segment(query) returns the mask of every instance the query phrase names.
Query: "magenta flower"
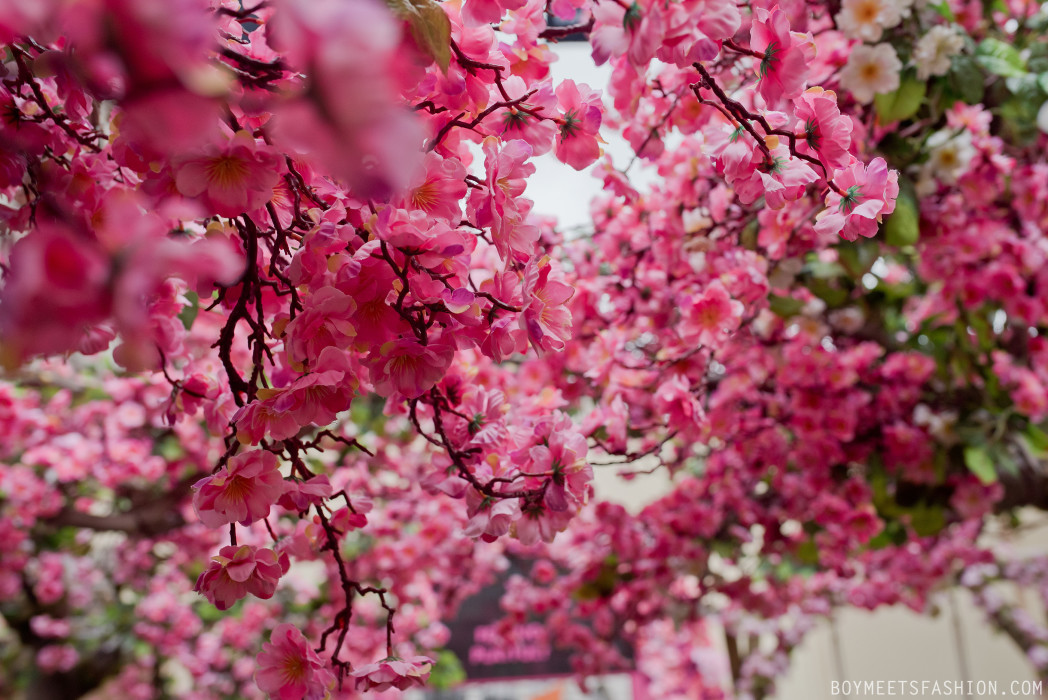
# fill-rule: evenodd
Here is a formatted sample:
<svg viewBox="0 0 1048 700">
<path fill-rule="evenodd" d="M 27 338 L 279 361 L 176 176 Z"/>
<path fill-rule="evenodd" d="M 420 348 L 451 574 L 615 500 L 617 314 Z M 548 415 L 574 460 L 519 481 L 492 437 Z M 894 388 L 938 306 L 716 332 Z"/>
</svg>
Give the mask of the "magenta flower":
<svg viewBox="0 0 1048 700">
<path fill-rule="evenodd" d="M 538 261 L 530 260 L 524 271 L 523 296 L 525 302 L 520 321 L 520 325 L 539 354 L 562 350 L 572 335 L 571 313 L 566 305 L 576 291 L 572 286 L 550 275 L 553 268 L 547 256 Z"/>
<path fill-rule="evenodd" d="M 372 380 L 376 392 L 385 397 L 397 392 L 408 398 L 417 398 L 434 386 L 443 376 L 454 355 L 454 347 L 443 344 L 431 343 L 427 345 L 421 345 L 413 338 L 406 337 L 383 344 L 373 355 L 371 362 Z"/>
<path fill-rule="evenodd" d="M 840 169 L 848 165 L 850 158 L 849 152 L 853 123 L 850 118 L 841 115 L 835 93 L 818 87 L 812 87 L 801 94 L 794 102 L 794 115 L 803 127 L 803 132 L 798 134 L 798 147 L 801 153 L 815 154 L 831 171 Z"/>
<path fill-rule="evenodd" d="M 289 570 L 289 559 L 286 553 L 277 554 L 272 549 L 258 549 L 249 545 L 236 546 L 230 545 L 222 548 L 217 556 L 213 557 L 207 568 L 199 577 L 194 589 L 220 610 L 226 610 L 249 593 L 259 598 L 268 599 L 274 595 L 280 577 Z"/>
<path fill-rule="evenodd" d="M 285 490 L 283 478 L 279 472 L 275 455 L 261 450 L 253 450 L 232 457 L 218 472 L 197 482 L 193 487 L 194 492 L 193 503 L 195 511 L 202 522 L 209 527 L 216 527 L 235 522 L 245 525 L 268 516 L 271 506 L 278 500 Z"/>
<path fill-rule="evenodd" d="M 200 197 L 209 212 L 231 217 L 260 208 L 272 198 L 274 188 L 280 180 L 281 160 L 277 154 L 257 145 L 254 138 L 246 132 L 240 131 L 224 146 L 210 148 L 202 155 L 179 159 L 174 162 L 175 183 L 179 192 L 188 197 Z"/>
<path fill-rule="evenodd" d="M 771 12 L 761 8 L 755 8 L 751 30 L 751 49 L 764 55 L 758 66 L 758 91 L 770 106 L 783 98 L 791 99 L 802 93 L 808 72 L 808 51 L 814 56 L 814 47 L 810 36 L 791 32 L 789 21 L 784 12 L 776 6 Z"/>
<path fill-rule="evenodd" d="M 556 93 L 562 113 L 560 131 L 557 137 L 556 154 L 557 158 L 577 170 L 582 170 L 597 160 L 601 154 L 598 131 L 602 120 L 601 92 L 592 90 L 587 84 L 576 85 L 573 80 L 564 80 L 557 88 Z"/>
<path fill-rule="evenodd" d="M 872 237 L 876 234 L 883 215 L 892 213 L 895 208 L 895 201 L 899 191 L 897 171 L 889 170 L 883 158 L 874 158 L 868 167 L 855 159 L 834 181 L 843 194 L 832 191 L 826 197 L 827 209 L 819 214 L 815 226 L 816 232 L 820 234 L 839 234 L 848 241 L 855 241 L 859 236 Z"/>
<path fill-rule="evenodd" d="M 458 225 L 462 215 L 461 201 L 466 195 L 467 187 L 464 181 L 466 170 L 461 161 L 450 158 L 446 159 L 434 152 L 426 153 L 422 167 L 409 186 L 409 192 L 402 202 L 403 206 L 423 211 L 430 216 L 440 218 L 454 225 Z"/>
<path fill-rule="evenodd" d="M 527 142 L 517 139 L 505 142 L 500 150 L 498 140 L 492 137 L 485 140 L 482 147 L 485 154 L 486 188 L 472 191 L 469 201 L 469 208 L 479 226 L 490 227 L 496 248 L 503 259 L 516 258 L 526 259 L 531 253 L 540 233 L 536 227 L 524 224 L 524 218 L 530 210 L 531 202 L 521 198 L 526 185 L 526 178 L 534 173 L 535 165 L 526 162 L 533 154 L 533 149 Z"/>
<path fill-rule="evenodd" d="M 605 63 L 609 58 L 625 55 L 634 66 L 645 66 L 656 53 L 663 37 L 665 21 L 659 3 L 633 3 L 629 6 L 616 2 L 599 2 L 594 5 L 592 10 L 595 23 L 590 37 L 594 62 L 598 65 Z"/>
<path fill-rule="evenodd" d="M 255 680 L 258 688 L 278 700 L 322 700 L 328 697 L 335 684 L 335 676 L 313 650 L 301 632 L 290 624 L 285 623 L 277 626 L 256 658 L 258 668 L 255 673 Z"/>
<path fill-rule="evenodd" d="M 415 656 L 407 660 L 403 660 L 396 657 L 389 657 L 381 661 L 357 669 L 351 673 L 356 680 L 355 690 L 360 691 L 382 691 L 394 688 L 402 691 L 412 687 L 422 687 L 428 678 L 433 660 L 424 656 Z"/>
</svg>

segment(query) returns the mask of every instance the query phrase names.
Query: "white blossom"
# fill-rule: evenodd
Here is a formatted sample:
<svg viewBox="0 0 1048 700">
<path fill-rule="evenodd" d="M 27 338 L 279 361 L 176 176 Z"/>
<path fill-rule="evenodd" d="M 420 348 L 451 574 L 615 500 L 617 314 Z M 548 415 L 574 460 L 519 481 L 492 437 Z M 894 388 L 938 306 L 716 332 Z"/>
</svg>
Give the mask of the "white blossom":
<svg viewBox="0 0 1048 700">
<path fill-rule="evenodd" d="M 934 75 L 943 75 L 949 70 L 952 57 L 960 53 L 964 45 L 963 39 L 954 28 L 942 25 L 936 25 L 917 41 L 912 58 L 917 68 L 917 75 L 919 79 L 924 80 Z"/>
<path fill-rule="evenodd" d="M 840 83 L 843 88 L 850 91 L 857 101 L 864 104 L 871 103 L 875 94 L 891 92 L 899 87 L 902 64 L 892 46 L 886 43 L 870 46 L 861 45 L 854 47 L 847 63 L 840 73 Z"/>
</svg>

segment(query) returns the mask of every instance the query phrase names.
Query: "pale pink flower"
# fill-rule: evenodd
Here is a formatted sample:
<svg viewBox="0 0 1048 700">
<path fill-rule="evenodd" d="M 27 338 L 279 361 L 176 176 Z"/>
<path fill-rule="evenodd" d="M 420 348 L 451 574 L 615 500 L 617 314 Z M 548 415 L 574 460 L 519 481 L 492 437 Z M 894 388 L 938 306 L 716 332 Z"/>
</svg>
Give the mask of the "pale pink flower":
<svg viewBox="0 0 1048 700">
<path fill-rule="evenodd" d="M 285 328 L 285 346 L 290 360 L 297 366 L 304 366 L 317 359 L 324 349 L 332 346 L 339 349 L 347 349 L 357 333 L 349 319 L 357 308 L 353 298 L 333 287 L 325 286 L 303 300 L 303 308 Z"/>
<path fill-rule="evenodd" d="M 720 280 L 714 280 L 703 290 L 702 294 L 683 305 L 683 318 L 681 323 L 682 337 L 686 342 L 696 341 L 706 346 L 715 345 L 724 341 L 726 334 L 738 327 L 743 311 L 743 304 L 737 300 L 732 299 L 726 288 Z"/>
<path fill-rule="evenodd" d="M 263 450 L 252 450 L 232 457 L 219 471 L 197 482 L 193 487 L 193 506 L 200 520 L 209 527 L 216 527 L 235 522 L 245 525 L 268 516 L 271 507 L 285 491 L 284 480 L 279 471 L 276 456 Z"/>
<path fill-rule="evenodd" d="M 466 537 L 481 539 L 486 542 L 493 542 L 502 536 L 508 533 L 513 522 L 520 517 L 519 499 L 511 498 L 493 498 L 485 495 L 470 487 L 465 491 L 467 511 L 469 519 L 463 532 Z"/>
<path fill-rule="evenodd" d="M 524 305 L 520 318 L 520 328 L 526 332 L 532 345 L 540 355 L 550 351 L 558 351 L 563 349 L 567 340 L 572 338 L 571 313 L 566 305 L 576 291 L 572 286 L 551 275 L 554 269 L 547 255 L 540 260 L 530 260 L 525 268 L 523 286 Z"/>
<path fill-rule="evenodd" d="M 558 132 L 557 125 L 554 121 L 557 98 L 548 81 L 544 81 L 534 90 L 529 90 L 529 86 L 518 76 L 511 76 L 505 80 L 504 88 L 511 100 L 517 100 L 532 92 L 525 102 L 516 107 L 505 108 L 496 112 L 492 117 L 494 121 L 502 123 L 496 127 L 496 132 L 505 142 L 517 139 L 527 142 L 532 148 L 532 156 L 542 155 L 550 151 Z"/>
<path fill-rule="evenodd" d="M 234 546 L 230 544 L 220 549 L 219 554 L 213 557 L 207 568 L 198 578 L 194 590 L 204 596 L 219 610 L 226 610 L 249 593 L 261 599 L 268 599 L 273 596 L 281 576 L 288 572 L 290 564 L 286 553 L 277 554 L 271 549 L 258 549 L 249 545 Z"/>
<path fill-rule="evenodd" d="M 724 39 L 730 38 L 739 30 L 741 23 L 741 14 L 735 3 L 730 0 L 686 0 L 667 4 L 665 21 L 666 31 L 656 56 L 661 60 L 682 67 L 690 67 L 695 61 L 708 61 L 715 58 Z"/>
<path fill-rule="evenodd" d="M 429 676 L 433 660 L 424 656 L 415 656 L 405 660 L 395 657 L 389 657 L 381 661 L 361 667 L 353 671 L 351 675 L 356 679 L 355 687 L 356 691 L 384 691 L 393 688 L 400 690 L 406 690 L 412 687 L 423 687 Z"/>
<path fill-rule="evenodd" d="M 519 9 L 526 4 L 526 0 L 466 0 L 462 7 L 461 15 L 465 25 L 474 26 L 494 24 L 499 23 L 506 11 Z"/>
<path fill-rule="evenodd" d="M 277 700 L 323 700 L 328 697 L 335 684 L 335 676 L 310 646 L 301 632 L 290 624 L 284 623 L 276 627 L 256 658 L 257 668 L 255 678 L 257 687 Z"/>
</svg>

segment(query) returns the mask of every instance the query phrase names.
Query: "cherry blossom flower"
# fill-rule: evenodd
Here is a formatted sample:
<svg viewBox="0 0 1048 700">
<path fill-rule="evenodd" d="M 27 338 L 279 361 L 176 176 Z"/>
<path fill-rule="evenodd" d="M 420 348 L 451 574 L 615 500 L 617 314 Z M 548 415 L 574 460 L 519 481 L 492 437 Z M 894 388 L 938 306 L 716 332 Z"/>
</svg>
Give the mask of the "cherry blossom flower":
<svg viewBox="0 0 1048 700">
<path fill-rule="evenodd" d="M 391 689 L 406 690 L 412 687 L 423 687 L 428 677 L 433 660 L 424 656 L 414 656 L 406 660 L 395 657 L 389 657 L 381 661 L 355 669 L 351 675 L 356 679 L 355 689 L 359 691 L 383 691 Z"/>
<path fill-rule="evenodd" d="M 803 134 L 799 134 L 798 145 L 800 151 L 816 155 L 831 171 L 845 167 L 851 161 L 849 152 L 853 123 L 849 118 L 841 115 L 837 102 L 836 94 L 814 86 L 798 96 L 794 103 L 794 114 L 799 124 L 803 126 Z"/>
<path fill-rule="evenodd" d="M 751 45 L 753 50 L 764 55 L 758 66 L 758 89 L 762 97 L 771 105 L 782 99 L 792 99 L 802 92 L 807 78 L 808 54 L 813 53 L 812 37 L 790 31 L 790 24 L 784 12 L 776 6 L 770 12 L 762 8 L 755 8 L 751 30 Z"/>
<path fill-rule="evenodd" d="M 489 138 L 484 140 L 482 147 L 485 154 L 486 188 L 470 192 L 469 207 L 475 217 L 475 224 L 484 227 L 490 226 L 496 248 L 503 259 L 518 258 L 525 259 L 531 254 L 533 245 L 538 237 L 538 229 L 523 222 L 523 218 L 530 209 L 530 201 L 519 199 L 526 186 L 526 178 L 534 172 L 535 165 L 525 162 L 533 155 L 533 150 L 529 144 L 519 139 L 508 141 L 500 149 L 497 139 Z"/>
<path fill-rule="evenodd" d="M 599 91 L 595 91 L 585 84 L 577 85 L 571 80 L 564 80 L 558 85 L 556 93 L 562 114 L 560 131 L 557 137 L 556 156 L 561 160 L 577 170 L 581 170 L 593 163 L 600 157 L 601 151 L 598 141 L 599 137 L 598 133 L 602 116 L 602 108 Z"/>
<path fill-rule="evenodd" d="M 876 235 L 882 217 L 894 211 L 896 198 L 899 191 L 897 171 L 890 171 L 882 158 L 874 158 L 868 167 L 856 160 L 834 180 L 845 194 L 828 193 L 826 199 L 827 209 L 818 215 L 815 228 L 818 233 L 838 233 L 847 240 L 855 241 L 859 236 L 870 237 Z"/>
<path fill-rule="evenodd" d="M 540 353 L 562 349 L 565 343 L 571 336 L 571 314 L 566 305 L 574 293 L 574 288 L 556 277 L 553 266 L 547 257 L 538 261 L 531 260 L 525 269 L 524 276 L 523 294 L 525 302 L 520 318 L 520 326 L 526 333 L 533 347 Z"/>
<path fill-rule="evenodd" d="M 252 136 L 240 130 L 224 145 L 208 149 L 204 154 L 179 158 L 173 164 L 176 185 L 180 193 L 188 197 L 201 197 L 208 212 L 231 217 L 260 208 L 266 204 L 273 195 L 273 189 L 280 180 L 280 157 L 265 147 L 259 147 Z"/>
<path fill-rule="evenodd" d="M 268 599 L 273 596 L 281 576 L 288 571 L 290 564 L 287 554 L 278 554 L 269 549 L 258 549 L 250 545 L 234 546 L 230 545 L 222 548 L 198 578 L 194 590 L 203 595 L 219 610 L 226 610 L 249 593 L 259 598 Z"/>
<path fill-rule="evenodd" d="M 277 700 L 323 700 L 329 696 L 335 685 L 335 675 L 312 649 L 309 643 L 298 629 L 287 623 L 282 623 L 273 630 L 269 642 L 263 645 L 262 650 L 256 657 L 255 681 L 259 688 Z"/>
<path fill-rule="evenodd" d="M 664 31 L 664 19 L 660 6 L 656 3 L 644 3 L 634 2 L 629 5 L 616 2 L 601 2 L 594 5 L 592 11 L 595 22 L 590 38 L 594 62 L 598 65 L 605 63 L 610 57 L 626 55 L 631 63 L 639 67 L 647 64 L 657 51 Z"/>
<path fill-rule="evenodd" d="M 442 342 L 423 345 L 413 338 L 401 338 L 385 344 L 372 353 L 370 360 L 372 375 L 371 379 L 376 392 L 384 396 L 388 396 L 396 392 L 408 398 L 416 398 L 435 386 L 452 360 L 453 348 Z"/>
<path fill-rule="evenodd" d="M 284 480 L 279 471 L 276 456 L 263 450 L 253 450 L 233 456 L 218 472 L 199 481 L 193 487 L 194 495 L 193 499 L 194 509 L 202 522 L 210 527 L 216 527 L 235 522 L 245 525 L 268 516 L 271 507 L 278 500 L 285 490 Z"/>
</svg>

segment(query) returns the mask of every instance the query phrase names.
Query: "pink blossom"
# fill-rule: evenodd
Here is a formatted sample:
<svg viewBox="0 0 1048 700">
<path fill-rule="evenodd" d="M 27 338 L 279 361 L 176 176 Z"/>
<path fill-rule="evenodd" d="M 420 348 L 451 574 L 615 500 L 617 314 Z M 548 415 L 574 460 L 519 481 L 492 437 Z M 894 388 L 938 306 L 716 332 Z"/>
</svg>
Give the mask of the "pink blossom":
<svg viewBox="0 0 1048 700">
<path fill-rule="evenodd" d="M 566 305 L 575 292 L 574 287 L 556 278 L 553 266 L 547 256 L 540 260 L 531 260 L 525 268 L 523 289 L 524 305 L 520 318 L 520 328 L 526 332 L 532 345 L 538 353 L 561 350 L 572 334 L 571 325 L 571 314 Z"/>
<path fill-rule="evenodd" d="M 179 158 L 173 163 L 176 185 L 180 193 L 189 197 L 200 197 L 209 212 L 231 217 L 260 208 L 270 200 L 281 175 L 281 158 L 266 147 L 259 147 L 252 136 L 241 130 L 222 146 L 209 148 L 204 154 Z"/>
<path fill-rule="evenodd" d="M 601 151 L 598 141 L 603 109 L 599 91 L 595 91 L 585 84 L 577 85 L 571 80 L 564 80 L 558 85 L 556 93 L 562 114 L 560 132 L 557 137 L 556 156 L 561 160 L 577 170 L 581 170 L 593 163 L 599 158 Z"/>
<path fill-rule="evenodd" d="M 496 131 L 505 142 L 518 139 L 527 142 L 532 148 L 532 156 L 538 156 L 546 153 L 551 149 L 558 130 L 554 121 L 557 98 L 548 81 L 543 82 L 536 88 L 530 88 L 519 76 L 511 76 L 505 82 L 503 88 L 511 100 L 527 99 L 517 106 L 505 108 L 496 112 L 491 118 L 501 122 Z"/>
<path fill-rule="evenodd" d="M 312 649 L 302 633 L 290 624 L 284 623 L 277 626 L 256 658 L 257 667 L 255 681 L 259 688 L 277 700 L 324 700 L 335 686 L 335 676 L 328 667 Z"/>
<path fill-rule="evenodd" d="M 195 511 L 202 522 L 209 527 L 216 527 L 235 522 L 245 525 L 268 516 L 271 507 L 285 491 L 284 481 L 279 471 L 276 456 L 269 452 L 261 450 L 252 450 L 232 457 L 218 472 L 199 481 L 193 487 L 194 493 L 193 502 Z"/>
<path fill-rule="evenodd" d="M 875 158 L 866 166 L 860 161 L 853 159 L 850 165 L 835 177 L 835 183 L 844 195 L 832 191 L 827 194 L 826 201 L 827 208 L 818 215 L 815 230 L 821 234 L 839 234 L 848 241 L 855 241 L 859 236 L 870 237 L 876 235 L 881 218 L 895 210 L 895 201 L 899 191 L 897 171 L 889 170 L 883 158 Z"/>
<path fill-rule="evenodd" d="M 800 151 L 815 154 L 831 171 L 840 169 L 849 164 L 850 158 L 849 152 L 853 123 L 850 118 L 842 116 L 839 110 L 835 93 L 818 87 L 813 87 L 802 93 L 794 102 L 794 115 L 803 127 L 803 133 L 798 134 L 798 146 Z"/>
<path fill-rule="evenodd" d="M 481 25 L 498 24 L 507 10 L 516 10 L 526 5 L 526 0 L 466 0 L 462 8 L 462 17 L 465 24 L 470 25 Z"/>
<path fill-rule="evenodd" d="M 467 187 L 465 183 L 466 170 L 461 161 L 453 158 L 445 158 L 434 152 L 426 153 L 422 167 L 408 187 L 408 192 L 403 201 L 405 205 L 422 211 L 429 215 L 443 219 L 450 224 L 457 226 L 461 219 L 462 213 L 461 201 L 465 198 Z"/>
<path fill-rule="evenodd" d="M 518 499 L 490 497 L 480 493 L 473 488 L 468 488 L 466 492 L 467 513 L 469 520 L 462 534 L 468 537 L 481 539 L 486 542 L 494 542 L 500 537 L 508 533 L 513 522 L 520 518 L 520 508 Z"/>
<path fill-rule="evenodd" d="M 792 99 L 802 93 L 807 77 L 808 54 L 814 55 L 814 46 L 810 36 L 790 32 L 790 23 L 784 12 L 777 6 L 770 11 L 759 7 L 754 9 L 751 31 L 751 49 L 764 55 L 758 66 L 759 83 L 758 90 L 769 105 L 773 105 L 781 99 Z"/>
<path fill-rule="evenodd" d="M 742 18 L 737 6 L 729 0 L 688 0 L 684 2 L 670 3 L 667 7 L 665 36 L 656 54 L 660 60 L 685 68 L 698 61 L 709 61 L 714 59 L 720 50 L 721 41 L 733 37 L 740 27 Z"/>
<path fill-rule="evenodd" d="M 220 549 L 219 554 L 212 558 L 207 568 L 198 578 L 194 590 L 204 596 L 219 610 L 226 610 L 249 593 L 259 598 L 268 599 L 273 596 L 280 579 L 288 571 L 290 564 L 287 554 L 278 554 L 270 549 L 259 549 L 249 545 L 236 546 L 228 545 Z"/>
<path fill-rule="evenodd" d="M 400 690 L 406 690 L 412 687 L 424 687 L 434 660 L 424 656 L 415 656 L 405 660 L 395 657 L 389 657 L 381 661 L 355 669 L 351 674 L 356 680 L 355 687 L 356 691 L 383 691 L 393 688 Z"/>
<path fill-rule="evenodd" d="M 664 19 L 659 3 L 634 3 L 628 6 L 617 2 L 599 2 L 594 5 L 592 10 L 595 23 L 590 38 L 594 62 L 600 66 L 610 58 L 626 55 L 634 66 L 644 66 L 654 57 L 664 34 Z"/>
<path fill-rule="evenodd" d="M 304 481 L 290 480 L 285 482 L 285 491 L 278 500 L 278 505 L 288 510 L 300 512 L 304 512 L 312 505 L 318 504 L 332 495 L 333 489 L 327 475 L 316 475 Z"/>
<path fill-rule="evenodd" d="M 369 363 L 372 371 L 372 381 L 376 392 L 383 396 L 390 396 L 394 391 L 408 398 L 417 398 L 434 386 L 443 375 L 451 361 L 455 348 L 443 343 L 433 343 L 423 345 L 413 338 L 401 338 L 386 343 L 372 353 Z"/>
<path fill-rule="evenodd" d="M 290 360 L 301 368 L 311 359 L 318 358 L 324 349 L 332 346 L 339 349 L 345 349 L 349 347 L 356 333 L 350 319 L 356 308 L 353 298 L 333 287 L 323 286 L 304 301 L 304 308 L 285 328 L 285 345 Z"/>
<path fill-rule="evenodd" d="M 535 165 L 526 162 L 533 154 L 533 148 L 526 142 L 518 139 L 506 142 L 500 150 L 497 138 L 486 138 L 482 147 L 485 154 L 486 184 L 485 189 L 473 190 L 470 195 L 469 207 L 475 217 L 475 224 L 484 227 L 491 227 L 492 235 L 496 248 L 503 259 L 525 259 L 531 254 L 534 243 L 538 237 L 538 228 L 523 223 L 531 203 L 520 198 L 524 191 L 527 177 L 534 173 Z"/>
<path fill-rule="evenodd" d="M 681 324 L 682 338 L 687 342 L 697 342 L 707 346 L 715 346 L 723 342 L 726 334 L 732 332 L 739 324 L 743 311 L 743 304 L 731 298 L 726 288 L 720 280 L 714 280 L 705 288 L 701 294 L 685 303 L 682 310 L 683 316 Z"/>
</svg>

